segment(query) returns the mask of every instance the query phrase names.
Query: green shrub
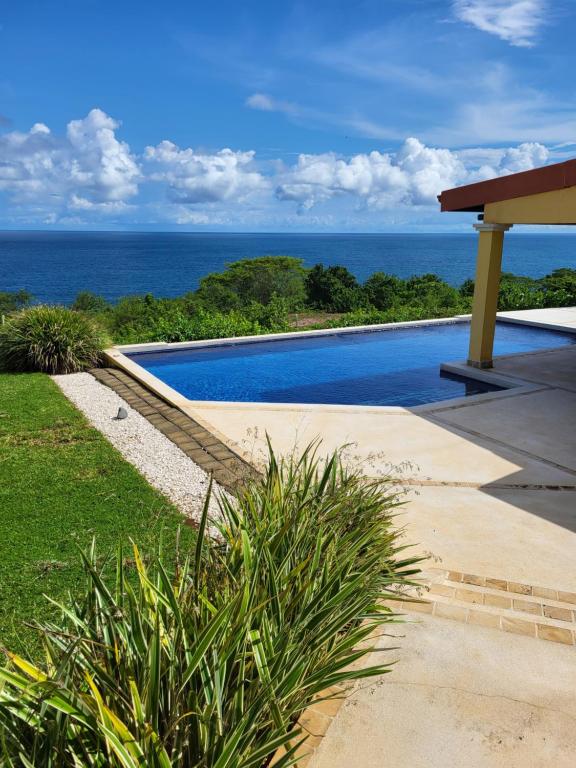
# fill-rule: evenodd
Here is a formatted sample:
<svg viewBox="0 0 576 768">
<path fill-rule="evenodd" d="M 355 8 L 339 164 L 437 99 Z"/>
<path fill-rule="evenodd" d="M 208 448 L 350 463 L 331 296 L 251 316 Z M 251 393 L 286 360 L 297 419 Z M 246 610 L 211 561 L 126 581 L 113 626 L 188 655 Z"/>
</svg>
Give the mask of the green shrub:
<svg viewBox="0 0 576 768">
<path fill-rule="evenodd" d="M 226 282 L 220 279 L 221 275 L 210 275 L 203 279 L 200 287 L 196 292 L 192 294 L 194 302 L 206 309 L 214 309 L 222 312 L 226 312 L 238 309 L 243 305 L 244 301 L 237 291 L 229 287 Z"/>
<path fill-rule="evenodd" d="M 366 305 L 366 299 L 363 291 L 355 277 L 347 268 L 340 266 L 331 266 L 326 268 L 321 264 L 316 264 L 308 273 L 306 277 L 306 290 L 308 303 L 313 308 L 331 312 L 348 312 L 356 310 Z"/>
<path fill-rule="evenodd" d="M 105 339 L 98 327 L 85 315 L 60 306 L 44 306 L 40 305 L 26 308 L 11 316 L 0 328 L 0 368 L 10 371 L 37 371 L 52 374 L 77 372 L 98 364 Z"/>
<path fill-rule="evenodd" d="M 498 309 L 501 311 L 540 308 L 545 306 L 545 295 L 540 281 L 528 277 L 520 276 L 504 272 L 501 276 L 498 300 Z"/>
<path fill-rule="evenodd" d="M 301 259 L 285 256 L 265 256 L 256 258 L 240 260 L 226 265 L 224 272 L 209 274 L 201 280 L 197 296 L 206 306 L 224 311 L 234 309 L 255 302 L 266 306 L 274 296 L 285 299 L 290 310 L 301 308 L 305 298 L 304 280 L 305 274 Z"/>
<path fill-rule="evenodd" d="M 109 321 L 109 328 L 116 341 L 123 342 L 137 341 L 133 337 L 168 308 L 162 300 L 156 299 L 151 293 L 143 296 L 133 295 L 123 297 L 113 306 Z"/>
<path fill-rule="evenodd" d="M 364 290 L 368 303 L 378 310 L 383 311 L 390 309 L 394 304 L 398 302 L 403 290 L 404 283 L 401 279 L 383 272 L 375 272 L 364 284 Z"/>
<path fill-rule="evenodd" d="M 461 298 L 459 291 L 436 275 L 431 273 L 411 277 L 406 281 L 402 297 L 405 304 L 418 304 L 433 312 L 438 308 L 439 310 L 449 308 L 457 312 Z"/>
<path fill-rule="evenodd" d="M 463 298 L 471 300 L 473 298 L 475 286 L 475 281 L 471 278 L 467 278 L 461 285 L 459 289 L 459 293 Z"/>
<path fill-rule="evenodd" d="M 262 329 L 256 320 L 252 319 L 242 312 L 234 311 L 225 314 L 215 311 L 211 312 L 201 309 L 197 310 L 192 316 L 188 316 L 176 308 L 170 315 L 165 314 L 151 321 L 139 338 L 145 341 L 158 341 L 175 342 L 252 335 L 262 333 Z"/>
<path fill-rule="evenodd" d="M 347 327 L 417 321 L 432 318 L 452 317 L 456 310 L 452 307 L 435 307 L 432 313 L 429 306 L 414 304 L 415 305 L 396 306 L 386 311 L 381 311 L 370 309 L 347 313 L 331 321 L 328 327 Z"/>
<path fill-rule="evenodd" d="M 76 296 L 71 308 L 77 311 L 87 312 L 92 314 L 106 311 L 109 307 L 109 305 L 105 298 L 90 291 L 81 291 Z"/>
<path fill-rule="evenodd" d="M 29 304 L 32 299 L 32 295 L 23 289 L 15 292 L 6 292 L 0 291 L 0 316 L 9 314 L 23 308 Z"/>
<path fill-rule="evenodd" d="M 288 317 L 289 317 L 289 302 L 284 298 L 274 294 L 266 305 L 263 305 L 255 302 L 244 309 L 243 313 L 237 313 L 247 317 L 259 325 L 264 333 L 288 331 L 290 329 Z"/>
<path fill-rule="evenodd" d="M 560 268 L 539 279 L 516 275 L 504 271 L 501 276 L 498 307 L 501 311 L 549 307 L 573 306 L 576 302 L 576 270 L 567 268 Z M 474 280 L 466 280 L 459 289 L 461 296 L 471 298 L 474 291 Z"/>
<path fill-rule="evenodd" d="M 576 304 L 576 270 L 567 268 L 560 268 L 545 276 L 540 282 L 545 292 L 545 306 L 549 307 L 572 306 Z"/>
<path fill-rule="evenodd" d="M 262 334 L 270 332 L 280 332 L 289 330 L 287 305 L 285 299 L 274 296 L 266 306 L 253 302 L 241 309 L 222 312 L 215 310 L 208 310 L 189 301 L 183 301 L 164 299 L 154 301 L 153 305 L 143 305 L 141 314 L 125 325 L 117 326 L 116 321 L 113 322 L 115 340 L 120 343 L 151 342 L 156 341 L 177 342 Z M 132 297 L 131 302 L 135 306 L 136 300 Z"/>
<path fill-rule="evenodd" d="M 134 549 L 135 574 L 119 552 L 114 575 L 103 571 L 94 549 L 84 558 L 88 579 L 84 601 L 62 607 L 63 621 L 42 630 L 47 662 L 41 669 L 10 653 L 10 665 L 1 671 L 0 723 L 4 764 L 41 767 L 92 766 L 167 768 L 263 768 L 277 748 L 284 745 L 288 751 L 277 767 L 292 765 L 293 752 L 305 737 L 294 723 L 313 697 L 333 686 L 389 671 L 389 664 L 350 669 L 350 665 L 368 652 L 366 641 L 375 629 L 396 619 L 382 598 L 398 596 L 394 590 L 415 574 L 414 560 L 406 559 L 392 521 L 399 499 L 387 486 L 344 468 L 338 454 L 323 463 L 310 448 L 301 458 L 278 463 L 272 454 L 264 478 L 251 482 L 235 501 L 220 499 L 219 538 L 209 539 L 206 502 L 195 551 L 168 566 L 166 556 L 148 558 Z"/>
</svg>

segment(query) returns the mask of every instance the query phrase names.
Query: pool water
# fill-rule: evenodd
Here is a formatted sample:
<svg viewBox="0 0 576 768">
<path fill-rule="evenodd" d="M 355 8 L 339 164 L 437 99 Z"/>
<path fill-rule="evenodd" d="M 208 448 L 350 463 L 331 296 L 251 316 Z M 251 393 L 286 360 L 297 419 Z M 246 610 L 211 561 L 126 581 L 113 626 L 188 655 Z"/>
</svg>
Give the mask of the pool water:
<svg viewBox="0 0 576 768">
<path fill-rule="evenodd" d="M 280 403 L 301 403 L 411 406 L 498 390 L 499 387 L 439 371 L 440 363 L 466 358 L 469 338 L 469 322 L 455 322 L 442 324 L 251 342 L 240 342 L 170 351 L 129 353 L 128 357 L 190 400 Z M 497 323 L 494 353 L 500 355 L 564 346 L 576 342 L 575 335 L 522 325 Z"/>
</svg>

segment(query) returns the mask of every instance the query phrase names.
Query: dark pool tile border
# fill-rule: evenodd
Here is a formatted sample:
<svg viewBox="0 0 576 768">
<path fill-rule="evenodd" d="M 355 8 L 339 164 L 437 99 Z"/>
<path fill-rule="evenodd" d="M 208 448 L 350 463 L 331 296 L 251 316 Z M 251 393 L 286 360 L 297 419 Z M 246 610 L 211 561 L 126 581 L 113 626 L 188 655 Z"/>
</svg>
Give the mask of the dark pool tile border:
<svg viewBox="0 0 576 768">
<path fill-rule="evenodd" d="M 149 390 L 122 370 L 114 368 L 97 368 L 89 371 L 98 381 L 112 389 L 132 408 L 138 412 L 169 439 L 193 461 L 212 476 L 217 483 L 234 495 L 247 480 L 257 477 L 257 471 L 216 436 L 188 415 Z"/>
</svg>

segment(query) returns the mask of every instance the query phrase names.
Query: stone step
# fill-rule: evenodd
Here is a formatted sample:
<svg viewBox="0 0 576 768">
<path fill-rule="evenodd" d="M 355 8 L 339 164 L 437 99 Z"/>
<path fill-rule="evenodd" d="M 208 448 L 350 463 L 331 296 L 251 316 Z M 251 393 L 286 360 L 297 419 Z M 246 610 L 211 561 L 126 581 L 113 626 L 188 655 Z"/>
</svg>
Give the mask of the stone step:
<svg viewBox="0 0 576 768">
<path fill-rule="evenodd" d="M 572 646 L 576 644 L 576 624 L 570 623 L 560 626 L 559 622 L 510 611 L 508 612 L 496 609 L 490 610 L 474 604 L 458 603 L 450 599 L 439 596 L 429 596 L 433 599 L 408 600 L 394 603 L 393 610 L 410 614 L 427 613 L 440 618 L 449 619 L 478 626 L 482 626 L 535 638 L 557 642 Z"/>
<path fill-rule="evenodd" d="M 425 612 L 440 617 L 542 639 L 572 645 L 576 645 L 576 594 L 547 587 L 538 587 L 497 578 L 484 577 L 436 568 L 429 568 L 421 574 L 420 584 L 405 593 L 406 597 L 400 604 L 394 602 L 394 608 L 409 614 Z"/>
<path fill-rule="evenodd" d="M 431 568 L 423 572 L 423 579 L 432 582 L 444 581 L 454 585 L 458 584 L 467 589 L 481 588 L 498 594 L 509 593 L 513 596 L 529 599 L 534 598 L 561 605 L 566 604 L 576 611 L 576 592 L 556 589 L 551 587 L 537 586 L 498 578 L 488 577 L 441 569 Z"/>
<path fill-rule="evenodd" d="M 450 599 L 453 603 L 464 604 L 473 604 L 479 607 L 506 613 L 517 613 L 526 617 L 526 615 L 543 620 L 547 623 L 552 621 L 561 626 L 568 624 L 575 624 L 576 620 L 575 611 L 566 604 L 548 601 L 542 601 L 537 598 L 528 599 L 510 594 L 499 594 L 481 589 L 457 588 L 465 585 L 454 585 L 450 583 L 435 583 L 430 585 L 428 594 L 424 597 L 441 597 Z"/>
<path fill-rule="evenodd" d="M 436 584 L 441 584 L 449 588 L 470 593 L 484 594 L 496 599 L 495 604 L 500 600 L 520 600 L 527 603 L 532 603 L 565 609 L 576 614 L 576 605 L 571 603 L 546 597 L 510 591 L 499 590 L 491 587 L 483 587 L 467 583 L 454 582 L 449 580 L 436 580 L 428 582 L 429 586 Z"/>
<path fill-rule="evenodd" d="M 458 601 L 517 611 L 541 617 L 567 622 L 576 621 L 576 604 L 546 597 L 541 597 L 533 593 L 510 591 L 491 586 L 482 586 L 468 582 L 450 580 L 445 576 L 448 572 L 437 569 L 430 569 L 421 574 L 420 582 L 421 586 L 412 590 L 409 594 L 423 596 L 429 592 L 451 598 Z M 503 580 L 486 579 L 486 583 L 500 582 L 506 584 Z M 558 596 L 558 591 L 549 589 L 546 594 Z"/>
<path fill-rule="evenodd" d="M 428 601 L 454 605 L 464 608 L 472 608 L 487 614 L 505 617 L 515 618 L 572 630 L 576 630 L 576 623 L 571 611 L 567 611 L 570 615 L 563 614 L 548 615 L 527 610 L 514 604 L 509 607 L 484 603 L 465 599 L 458 597 L 458 591 L 456 597 L 434 592 L 433 588 L 422 598 Z M 531 607 L 538 608 L 538 604 L 532 602 Z M 477 598 L 477 594 L 471 593 Z M 565 609 L 553 609 L 559 611 Z"/>
</svg>

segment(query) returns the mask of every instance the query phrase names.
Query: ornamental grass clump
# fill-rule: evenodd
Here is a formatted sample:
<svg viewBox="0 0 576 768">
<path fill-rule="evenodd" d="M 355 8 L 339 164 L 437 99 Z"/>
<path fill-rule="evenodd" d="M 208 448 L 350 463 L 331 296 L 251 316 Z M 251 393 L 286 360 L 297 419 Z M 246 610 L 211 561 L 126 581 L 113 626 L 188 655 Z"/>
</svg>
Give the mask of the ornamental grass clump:
<svg viewBox="0 0 576 768">
<path fill-rule="evenodd" d="M 34 371 L 52 374 L 65 374 L 77 372 L 98 364 L 101 352 L 105 344 L 105 338 L 93 320 L 81 313 L 59 306 L 48 306 L 40 305 L 26 308 L 10 316 L 0 328 L 0 369 L 14 372 L 27 371 Z"/>
<path fill-rule="evenodd" d="M 84 598 L 62 606 L 62 622 L 42 627 L 46 662 L 40 666 L 9 653 L 9 665 L 0 671 L 0 719 L 3 766 L 102 766 L 166 768 L 263 768 L 281 746 L 285 752 L 275 765 L 281 768 L 294 764 L 294 752 L 306 737 L 298 725 L 298 717 L 315 696 L 334 696 L 326 689 L 389 671 L 389 661 L 373 666 L 349 666 L 367 653 L 366 641 L 379 626 L 398 620 L 382 598 L 394 597 L 417 571 L 414 558 L 405 558 L 392 519 L 400 499 L 381 481 L 372 481 L 344 467 L 338 454 L 322 462 L 310 447 L 301 458 L 278 462 L 272 453 L 264 477 L 248 483 L 237 499 L 219 497 L 219 519 L 209 521 L 206 500 L 194 551 L 169 558 L 165 551 L 148 558 L 135 547 L 129 561 L 119 551 L 114 570 L 99 561 L 94 547 L 83 557 L 88 580 Z M 216 526 L 215 539 L 207 535 Z"/>
</svg>

